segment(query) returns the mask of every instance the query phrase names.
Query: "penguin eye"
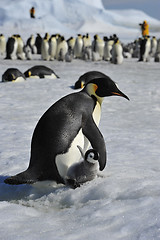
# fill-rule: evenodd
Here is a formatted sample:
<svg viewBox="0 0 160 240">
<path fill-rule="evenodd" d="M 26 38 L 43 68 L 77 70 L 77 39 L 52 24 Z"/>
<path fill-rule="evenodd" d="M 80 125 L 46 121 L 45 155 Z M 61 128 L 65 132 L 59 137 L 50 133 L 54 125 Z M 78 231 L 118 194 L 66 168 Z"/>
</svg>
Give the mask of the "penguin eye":
<svg viewBox="0 0 160 240">
<path fill-rule="evenodd" d="M 94 158 L 94 153 L 90 153 L 89 156 L 90 158 Z"/>
</svg>

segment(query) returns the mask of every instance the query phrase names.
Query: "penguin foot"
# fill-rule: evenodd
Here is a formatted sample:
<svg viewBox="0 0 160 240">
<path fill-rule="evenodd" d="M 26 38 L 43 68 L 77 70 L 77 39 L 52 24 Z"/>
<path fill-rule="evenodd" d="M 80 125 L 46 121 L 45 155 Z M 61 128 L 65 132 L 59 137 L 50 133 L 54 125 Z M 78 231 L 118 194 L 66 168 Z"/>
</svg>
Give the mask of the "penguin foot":
<svg viewBox="0 0 160 240">
<path fill-rule="evenodd" d="M 75 188 L 80 187 L 80 185 L 75 179 L 66 179 L 65 181 L 66 185 L 74 189 L 77 189 Z"/>
<path fill-rule="evenodd" d="M 4 180 L 5 183 L 8 184 L 13 185 L 28 184 L 32 184 L 36 181 L 33 180 L 23 179 L 20 177 L 19 178 L 16 174 L 16 176 L 12 176 Z"/>
</svg>

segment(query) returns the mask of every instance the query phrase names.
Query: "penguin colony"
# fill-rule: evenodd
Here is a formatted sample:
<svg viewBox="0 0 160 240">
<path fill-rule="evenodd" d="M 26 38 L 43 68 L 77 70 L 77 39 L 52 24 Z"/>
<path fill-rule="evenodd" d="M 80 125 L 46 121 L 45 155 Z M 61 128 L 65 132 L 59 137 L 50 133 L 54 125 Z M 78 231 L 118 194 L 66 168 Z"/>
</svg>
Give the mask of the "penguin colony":
<svg viewBox="0 0 160 240">
<path fill-rule="evenodd" d="M 95 178 L 99 169 L 101 171 L 105 168 L 107 159 L 105 142 L 103 136 L 98 127 L 101 115 L 101 107 L 104 97 L 114 96 L 120 96 L 130 100 L 124 93 L 120 91 L 116 83 L 106 75 L 102 75 L 100 78 L 97 73 L 97 78 L 93 78 L 94 72 L 90 72 L 85 75 L 92 80 L 88 81 L 86 76 L 86 83 L 84 88 L 78 92 L 72 93 L 63 97 L 52 105 L 42 116 L 38 122 L 33 133 L 31 144 L 31 154 L 29 166 L 25 171 L 5 179 L 5 183 L 10 184 L 32 184 L 38 181 L 50 180 L 55 181 L 58 183 L 66 184 L 74 188 L 78 187 L 85 182 Z M 93 149 L 88 150 L 90 145 Z M 81 162 L 81 156 L 83 157 L 83 161 Z"/>
<path fill-rule="evenodd" d="M 137 39 L 133 42 L 126 44 L 122 44 L 116 34 L 110 37 L 104 36 L 102 39 L 97 33 L 92 40 L 89 34 L 83 35 L 79 34 L 75 37 L 71 37 L 66 40 L 63 35 L 57 34 L 49 35 L 47 32 L 43 38 L 38 33 L 37 36 L 31 35 L 25 44 L 20 35 L 16 34 L 10 37 L 6 40 L 3 34 L 0 35 L 0 55 L 6 55 L 6 59 L 13 59 L 11 60 L 19 59 L 23 60 L 25 59 L 29 60 L 33 59 L 34 54 L 40 54 L 42 60 L 49 61 L 54 61 L 54 60 L 70 62 L 76 58 L 85 60 L 98 61 L 104 60 L 116 64 L 122 64 L 125 57 L 126 58 L 133 57 L 145 62 L 150 60 L 150 58 L 154 58 L 155 63 L 160 61 L 160 39 L 157 40 L 155 36 L 151 37 L 147 36 L 146 37 Z"/>
</svg>

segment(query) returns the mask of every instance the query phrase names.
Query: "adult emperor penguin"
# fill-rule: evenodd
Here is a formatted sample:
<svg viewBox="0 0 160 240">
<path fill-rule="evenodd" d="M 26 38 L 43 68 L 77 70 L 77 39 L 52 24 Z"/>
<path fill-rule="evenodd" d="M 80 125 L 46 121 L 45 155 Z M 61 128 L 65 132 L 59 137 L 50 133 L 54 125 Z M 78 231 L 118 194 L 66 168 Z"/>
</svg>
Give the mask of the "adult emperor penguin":
<svg viewBox="0 0 160 240">
<path fill-rule="evenodd" d="M 7 41 L 6 48 L 6 59 L 10 59 L 14 60 L 17 59 L 17 54 L 16 56 L 18 45 L 18 44 L 17 40 L 16 35 L 12 35 L 14 36 L 9 37 Z"/>
<path fill-rule="evenodd" d="M 51 69 L 50 68 L 43 65 L 37 65 L 35 66 L 30 68 L 26 71 L 24 73 L 25 77 L 40 78 L 59 78 L 59 76 Z"/>
<path fill-rule="evenodd" d="M 115 64 L 122 64 L 124 58 L 123 55 L 123 48 L 118 38 L 114 41 L 114 42 L 112 50 L 112 57 L 111 62 Z"/>
<path fill-rule="evenodd" d="M 121 96 L 129 100 L 127 96 L 119 90 L 116 84 L 107 75 L 106 78 L 102 78 L 91 80 L 80 92 L 72 93 L 62 98 L 52 105 L 42 116 L 38 122 L 33 134 L 31 145 L 31 156 L 29 166 L 27 170 L 14 176 L 9 177 L 5 181 L 5 183 L 12 184 L 24 184 L 26 183 L 31 184 L 38 181 L 49 180 L 53 180 L 59 183 L 65 184 L 65 179 L 69 168 L 75 163 L 79 162 L 81 158 L 81 154 L 76 145 L 79 145 L 84 153 L 88 149 L 89 145 L 99 153 L 99 170 L 102 171 L 106 165 L 106 148 L 104 139 L 98 127 L 101 113 L 101 105 L 104 97 L 115 95 Z"/>
<path fill-rule="evenodd" d="M 79 149 L 82 155 L 83 161 L 81 161 L 72 165 L 69 169 L 68 168 L 67 175 L 65 181 L 66 185 L 68 185 L 73 188 L 80 187 L 80 185 L 88 181 L 90 181 L 94 179 L 97 176 L 98 172 L 98 165 L 99 153 L 94 149 L 90 149 L 86 151 L 85 156 L 82 150 L 79 146 L 77 146 Z"/>
<path fill-rule="evenodd" d="M 139 61 L 141 61 L 148 62 L 150 59 L 150 55 L 149 55 L 151 48 L 151 43 L 150 36 L 146 36 L 141 40 L 140 49 L 140 56 Z"/>
<path fill-rule="evenodd" d="M 57 46 L 57 40 L 56 35 L 52 35 L 49 40 L 49 50 L 50 60 L 52 60 L 52 61 L 56 58 Z"/>
<path fill-rule="evenodd" d="M 6 39 L 4 35 L 2 34 L 0 34 L 0 53 L 1 55 L 5 54 L 6 48 Z"/>
<path fill-rule="evenodd" d="M 82 36 L 83 35 L 79 34 L 78 35 L 75 42 L 74 48 L 74 52 L 75 58 L 81 58 L 82 56 L 83 42 Z"/>
<path fill-rule="evenodd" d="M 50 34 L 46 33 L 42 41 L 41 48 L 41 56 L 43 60 L 47 60 L 47 62 L 50 58 L 49 51 L 49 35 Z"/>
<path fill-rule="evenodd" d="M 25 75 L 20 71 L 16 68 L 8 68 L 4 73 L 2 76 L 2 82 L 10 82 L 8 81 L 17 82 L 21 82 L 26 80 Z"/>
</svg>

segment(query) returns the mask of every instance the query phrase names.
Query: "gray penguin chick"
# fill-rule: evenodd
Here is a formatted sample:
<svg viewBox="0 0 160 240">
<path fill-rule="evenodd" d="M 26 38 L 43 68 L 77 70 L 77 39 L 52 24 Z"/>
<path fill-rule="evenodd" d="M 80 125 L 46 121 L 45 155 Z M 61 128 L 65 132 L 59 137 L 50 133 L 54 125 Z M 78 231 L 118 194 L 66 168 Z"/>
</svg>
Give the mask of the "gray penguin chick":
<svg viewBox="0 0 160 240">
<path fill-rule="evenodd" d="M 80 146 L 77 146 L 80 151 L 82 156 L 84 160 L 78 163 L 73 164 L 68 170 L 67 172 L 66 181 L 65 179 L 66 184 L 75 189 L 75 188 L 80 187 L 80 185 L 88 181 L 90 181 L 94 179 L 97 176 L 99 165 L 98 161 L 99 157 L 99 153 L 94 149 L 88 149 L 90 150 L 86 151 L 85 156 Z"/>
</svg>

